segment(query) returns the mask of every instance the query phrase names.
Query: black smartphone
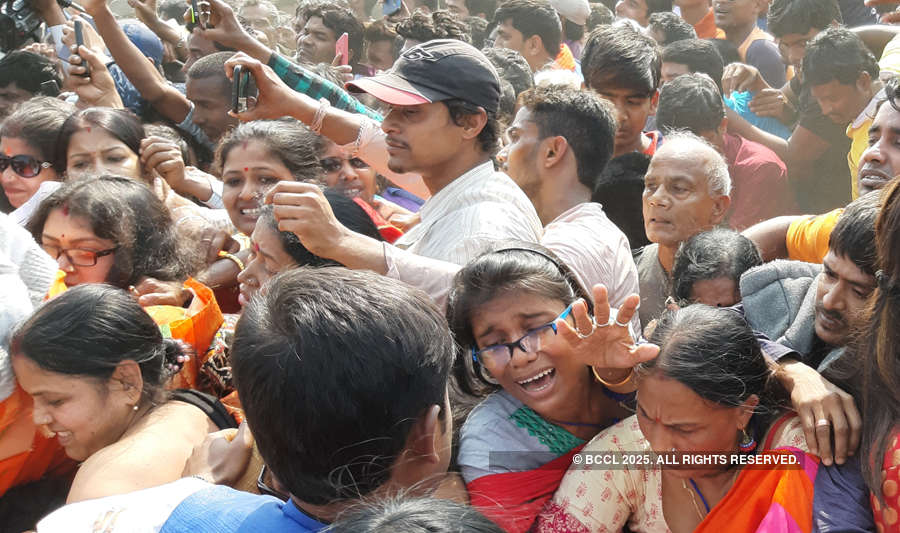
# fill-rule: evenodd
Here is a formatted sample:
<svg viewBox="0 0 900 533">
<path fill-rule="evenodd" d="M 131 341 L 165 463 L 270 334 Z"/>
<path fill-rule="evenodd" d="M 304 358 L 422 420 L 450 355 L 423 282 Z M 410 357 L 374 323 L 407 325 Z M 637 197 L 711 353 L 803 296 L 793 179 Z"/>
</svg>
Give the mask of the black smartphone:
<svg viewBox="0 0 900 533">
<path fill-rule="evenodd" d="M 247 111 L 248 107 L 248 96 L 250 80 L 250 73 L 244 70 L 241 65 L 234 66 L 232 82 L 232 112 L 239 113 Z"/>
<path fill-rule="evenodd" d="M 74 26 L 75 42 L 77 46 L 84 46 L 83 22 L 77 19 L 73 21 Z M 84 74 L 80 74 L 81 77 L 90 77 L 90 70 L 89 65 L 87 61 L 84 57 L 81 57 L 81 65 L 85 70 Z"/>
<path fill-rule="evenodd" d="M 48 80 L 41 83 L 40 88 L 40 94 L 47 96 L 53 97 L 57 97 L 60 93 L 60 89 L 59 85 L 56 80 Z"/>
<path fill-rule="evenodd" d="M 200 9 L 199 9 L 197 0 L 191 0 L 191 16 L 192 20 L 191 22 L 195 24 L 203 30 L 207 29 L 206 24 L 202 21 Z"/>
</svg>

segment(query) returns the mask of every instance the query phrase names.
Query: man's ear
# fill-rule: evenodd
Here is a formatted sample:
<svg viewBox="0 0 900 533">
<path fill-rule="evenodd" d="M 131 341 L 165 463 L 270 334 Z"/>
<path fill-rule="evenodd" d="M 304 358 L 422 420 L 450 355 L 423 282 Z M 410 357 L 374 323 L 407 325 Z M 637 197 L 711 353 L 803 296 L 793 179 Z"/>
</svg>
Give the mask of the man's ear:
<svg viewBox="0 0 900 533">
<path fill-rule="evenodd" d="M 660 93 L 659 89 L 655 89 L 651 97 L 650 102 L 650 108 L 648 116 L 655 116 L 658 107 L 659 93 Z"/>
<path fill-rule="evenodd" d="M 719 224 L 724 220 L 730 206 L 731 200 L 730 196 L 726 195 L 720 195 L 714 199 L 714 203 L 712 215 L 712 223 L 714 226 Z"/>
<path fill-rule="evenodd" d="M 423 414 L 418 417 L 412 427 L 408 437 L 406 449 L 414 458 L 431 463 L 436 463 L 440 461 L 438 446 L 443 430 L 443 423 L 440 419 L 441 406 L 432 404 Z"/>
<path fill-rule="evenodd" d="M 556 165 L 562 161 L 569 150 L 569 146 L 567 140 L 562 136 L 554 136 L 546 138 L 542 141 L 541 152 L 542 160 L 541 165 L 545 168 L 550 168 Z"/>
<path fill-rule="evenodd" d="M 140 401 L 143 389 L 143 381 L 140 367 L 137 362 L 130 360 L 125 360 L 118 363 L 110 379 L 111 387 L 115 390 L 121 391 L 125 396 L 127 402 L 131 405 L 137 405 Z"/>
<path fill-rule="evenodd" d="M 477 138 L 488 122 L 488 117 L 484 108 L 478 107 L 478 113 L 463 115 L 461 119 L 463 131 L 463 137 L 468 140 Z"/>
<path fill-rule="evenodd" d="M 434 477 L 443 467 L 444 471 L 447 465 L 441 462 L 449 456 L 441 453 L 446 442 L 447 420 L 440 419 L 441 405 L 431 405 L 419 416 L 414 421 L 407 436 L 404 448 L 394 463 L 391 468 L 391 484 L 397 487 L 407 488 L 428 485 L 436 485 Z M 444 416 L 451 416 L 449 412 Z"/>
<path fill-rule="evenodd" d="M 535 56 L 545 52 L 543 44 L 541 37 L 535 34 L 528 38 L 525 42 L 524 48 L 529 56 Z"/>
<path fill-rule="evenodd" d="M 873 81 L 870 74 L 865 71 L 861 72 L 856 81 L 856 86 L 857 90 L 863 93 L 867 93 L 871 90 L 872 82 Z"/>
</svg>

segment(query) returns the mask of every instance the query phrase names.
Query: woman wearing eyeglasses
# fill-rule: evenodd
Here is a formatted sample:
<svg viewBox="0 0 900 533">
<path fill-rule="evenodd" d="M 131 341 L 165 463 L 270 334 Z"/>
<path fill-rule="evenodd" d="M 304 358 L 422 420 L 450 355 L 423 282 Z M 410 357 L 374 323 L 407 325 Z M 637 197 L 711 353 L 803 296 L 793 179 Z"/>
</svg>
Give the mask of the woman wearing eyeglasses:
<svg viewBox="0 0 900 533">
<path fill-rule="evenodd" d="M 173 287 L 182 292 L 186 302 L 185 306 L 165 305 L 145 305 L 145 310 L 172 336 L 190 345 L 197 353 L 175 378 L 174 386 L 218 392 L 201 379 L 206 360 L 204 356 L 224 318 L 211 290 L 190 278 L 202 262 L 179 238 L 175 230 L 171 215 L 154 193 L 142 184 L 128 178 L 106 176 L 97 178 L 86 178 L 66 183 L 42 202 L 27 226 L 32 235 L 49 255 L 57 261 L 61 275 L 48 294 L 54 297 L 75 286 L 93 283 L 106 283 L 136 293 L 134 287 L 143 283 Z"/>
<path fill-rule="evenodd" d="M 324 171 L 324 178 L 327 186 L 339 191 L 352 198 L 358 198 L 372 206 L 377 187 L 377 173 L 364 161 L 356 157 L 348 157 L 336 144 L 320 136 L 319 161 Z"/>
<path fill-rule="evenodd" d="M 59 181 L 62 173 L 52 162 L 54 149 L 57 137 L 62 126 L 69 114 L 74 111 L 73 107 L 53 98 L 36 98 L 24 104 L 4 121 L 0 130 L 0 184 L 7 199 L 12 208 L 19 208 L 33 196 L 44 182 Z"/>
<path fill-rule="evenodd" d="M 377 173 L 370 165 L 358 157 L 350 157 L 333 142 L 324 137 L 318 137 L 319 161 L 324 171 L 324 179 L 327 186 L 343 193 L 352 199 L 364 209 L 379 229 L 382 236 L 387 242 L 393 242 L 403 235 L 403 229 L 399 227 L 412 222 L 423 201 L 406 191 L 388 185 L 388 181 Z M 404 224 L 393 224 L 386 219 L 396 215 L 402 217 Z"/>
<path fill-rule="evenodd" d="M 147 187 L 126 178 L 117 177 L 85 178 L 66 183 L 43 202 L 30 221 L 28 227 L 35 239 L 51 257 L 57 260 L 60 270 L 65 273 L 64 282 L 67 287 L 88 283 L 107 283 L 126 289 L 137 284 L 146 276 L 162 281 L 184 281 L 197 266 L 189 260 L 191 253 L 186 253 L 175 234 L 171 216 L 162 203 Z"/>
<path fill-rule="evenodd" d="M 488 253 L 467 264 L 456 276 L 447 305 L 447 316 L 460 348 L 453 372 L 463 392 L 477 396 L 490 393 L 470 414 L 461 429 L 458 462 L 473 505 L 509 531 L 526 531 L 558 485 L 573 453 L 603 429 L 630 414 L 621 404 L 629 397 L 633 364 L 656 355 L 654 346 L 635 347 L 628 326 L 639 299 L 633 294 L 611 319 L 605 288 L 596 288 L 593 299 L 579 283 L 572 271 L 551 252 L 535 244 L 517 246 Z"/>
</svg>

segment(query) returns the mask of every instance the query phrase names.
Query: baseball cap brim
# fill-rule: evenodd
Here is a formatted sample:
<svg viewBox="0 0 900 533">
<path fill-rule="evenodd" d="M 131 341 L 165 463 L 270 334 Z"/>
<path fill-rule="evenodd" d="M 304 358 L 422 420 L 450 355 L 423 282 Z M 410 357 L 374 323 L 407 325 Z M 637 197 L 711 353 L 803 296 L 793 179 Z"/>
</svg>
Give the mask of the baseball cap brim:
<svg viewBox="0 0 900 533">
<path fill-rule="evenodd" d="M 371 78 L 363 78 L 346 83 L 345 88 L 352 92 L 366 92 L 378 99 L 392 105 L 416 105 L 430 103 L 434 101 L 424 95 L 421 91 L 405 80 L 391 73 L 387 73 Z"/>
</svg>

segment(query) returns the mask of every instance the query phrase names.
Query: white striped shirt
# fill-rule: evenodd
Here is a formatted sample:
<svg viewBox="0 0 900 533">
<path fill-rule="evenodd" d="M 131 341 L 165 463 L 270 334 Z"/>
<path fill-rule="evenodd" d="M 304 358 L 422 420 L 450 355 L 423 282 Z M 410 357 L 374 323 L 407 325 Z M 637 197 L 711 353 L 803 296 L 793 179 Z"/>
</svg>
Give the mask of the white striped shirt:
<svg viewBox="0 0 900 533">
<path fill-rule="evenodd" d="M 419 255 L 463 265 L 487 250 L 497 241 L 513 239 L 538 243 L 542 234 L 542 226 L 532 203 L 520 188 L 505 174 L 494 171 L 492 162 L 488 161 L 473 168 L 453 181 L 430 198 L 419 211 L 422 221 L 393 244 L 398 247 Z"/>
<path fill-rule="evenodd" d="M 609 301 L 612 308 L 619 308 L 629 295 L 639 293 L 638 275 L 627 238 L 617 226 L 608 219 L 600 204 L 588 202 L 576 205 L 559 216 L 546 226 L 540 243 L 556 254 L 575 274 L 584 287 L 588 289 L 597 284 L 604 284 L 608 289 Z M 405 282 L 426 292 L 443 308 L 446 302 L 453 278 L 461 266 L 409 254 L 385 243 L 384 248 L 388 276 Z M 633 331 L 639 335 L 640 322 L 637 313 L 632 320 Z"/>
</svg>

